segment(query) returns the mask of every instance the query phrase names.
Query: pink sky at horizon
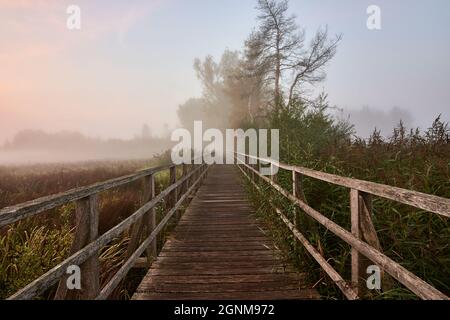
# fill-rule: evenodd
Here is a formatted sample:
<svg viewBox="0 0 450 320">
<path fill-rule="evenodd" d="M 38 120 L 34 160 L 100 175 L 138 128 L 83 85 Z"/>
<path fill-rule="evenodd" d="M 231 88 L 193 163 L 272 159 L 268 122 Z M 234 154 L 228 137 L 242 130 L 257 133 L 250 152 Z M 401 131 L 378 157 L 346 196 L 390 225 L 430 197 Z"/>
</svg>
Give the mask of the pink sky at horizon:
<svg viewBox="0 0 450 320">
<path fill-rule="evenodd" d="M 169 81 L 158 69 L 158 80 L 152 75 L 153 65 L 137 52 L 127 47 L 127 35 L 144 19 L 148 19 L 160 5 L 161 1 L 137 1 L 131 5 L 114 3 L 105 10 L 86 1 L 76 1 L 82 8 L 82 28 L 78 31 L 69 31 L 66 26 L 66 7 L 74 1 L 0 0 L 0 64 L 2 68 L 0 74 L 0 144 L 22 129 L 41 129 L 51 132 L 62 130 L 78 131 L 91 136 L 127 138 L 138 132 L 144 123 L 149 123 L 156 133 L 161 131 L 165 124 L 176 126 L 176 107 L 189 97 L 189 92 L 185 92 L 185 98 L 171 96 L 169 89 L 165 92 L 158 91 L 157 81 Z M 135 59 L 140 59 L 141 66 L 136 66 Z"/>
</svg>

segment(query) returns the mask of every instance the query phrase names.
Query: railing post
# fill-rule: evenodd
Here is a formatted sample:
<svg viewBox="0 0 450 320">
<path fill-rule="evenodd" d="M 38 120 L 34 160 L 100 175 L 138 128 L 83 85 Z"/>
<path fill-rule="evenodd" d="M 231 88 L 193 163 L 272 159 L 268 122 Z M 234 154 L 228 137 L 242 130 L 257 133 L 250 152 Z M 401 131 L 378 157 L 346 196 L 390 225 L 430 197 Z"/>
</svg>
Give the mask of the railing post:
<svg viewBox="0 0 450 320">
<path fill-rule="evenodd" d="M 98 198 L 96 194 L 91 196 L 81 199 L 76 202 L 76 229 L 74 238 L 70 252 L 73 254 L 80 250 L 88 244 L 96 240 L 98 236 L 99 215 L 98 212 Z M 67 287 L 67 275 L 60 280 L 55 297 L 56 300 L 67 299 L 94 299 L 100 293 L 99 272 L 99 261 L 98 252 L 90 257 L 80 266 L 81 272 L 81 290 L 74 289 L 69 291 Z"/>
<path fill-rule="evenodd" d="M 154 207 L 142 217 L 136 221 L 131 229 L 130 240 L 127 249 L 126 256 L 127 260 L 135 251 L 138 247 L 140 243 L 143 233 L 149 236 L 156 226 L 156 211 Z M 155 194 L 154 177 L 155 176 L 152 174 L 143 178 L 143 189 L 142 196 L 140 202 L 141 206 L 142 206 L 149 201 L 154 198 Z M 157 253 L 156 240 L 154 240 L 149 246 L 146 251 L 148 266 L 150 266 L 152 259 L 156 257 Z"/>
<path fill-rule="evenodd" d="M 261 183 L 262 179 L 260 178 L 261 172 L 261 161 L 258 157 L 257 164 L 256 168 L 258 172 L 258 183 Z"/>
<path fill-rule="evenodd" d="M 185 178 L 188 174 L 188 169 L 187 164 L 183 163 L 182 166 L 182 177 Z M 185 194 L 188 189 L 188 183 L 187 178 L 183 183 L 182 185 L 181 194 Z"/>
<path fill-rule="evenodd" d="M 174 188 L 174 189 L 171 193 L 168 200 L 168 209 L 170 209 L 174 207 L 177 201 L 178 197 L 178 188 Z M 176 169 L 177 169 L 175 165 L 174 165 L 170 167 L 169 181 L 169 185 L 171 185 L 175 184 L 177 180 L 176 173 Z M 179 218 L 179 214 L 177 212 L 177 218 Z"/>
<path fill-rule="evenodd" d="M 351 210 L 351 231 L 354 236 L 364 241 L 381 252 L 381 248 L 374 225 L 371 218 L 372 210 L 372 202 L 371 195 L 352 188 L 350 192 Z M 366 272 L 368 266 L 374 263 L 359 253 L 356 249 L 352 247 L 351 254 L 352 263 L 351 264 L 351 280 L 357 294 L 362 298 L 367 291 L 366 280 L 368 276 Z"/>
<path fill-rule="evenodd" d="M 270 165 L 271 173 L 271 174 L 270 178 L 272 182 L 277 183 L 278 181 L 278 173 L 274 173 L 275 170 L 273 169 L 276 167 L 272 162 Z"/>
<path fill-rule="evenodd" d="M 100 291 L 100 269 L 99 256 L 97 252 L 85 262 L 82 267 L 82 275 L 84 270 L 84 283 L 86 289 L 83 293 L 83 299 L 93 299 L 99 295 Z M 89 230 L 88 243 L 90 243 L 97 239 L 98 235 L 99 220 L 98 201 L 98 195 L 93 195 L 86 201 L 87 205 L 86 211 L 87 209 L 89 213 Z M 83 279 L 81 282 L 83 286 Z"/>
<path fill-rule="evenodd" d="M 301 196 L 303 192 L 302 187 L 301 175 L 297 172 L 294 170 L 292 170 L 292 192 L 294 197 L 299 198 L 299 194 Z M 294 208 L 294 224 L 297 229 L 299 226 L 299 222 L 300 215 L 298 210 L 296 206 Z"/>
<path fill-rule="evenodd" d="M 252 179 L 253 182 L 256 182 L 256 176 L 257 178 L 255 171 L 252 171 L 255 170 L 256 170 L 256 163 L 252 163 L 251 165 L 250 163 L 250 166 L 253 170 L 249 170 L 251 171 Z M 254 158 L 250 158 L 251 163 L 252 162 L 256 160 Z"/>
<path fill-rule="evenodd" d="M 150 201 L 155 197 L 155 190 L 154 175 L 152 174 L 144 178 L 144 188 L 143 203 Z M 148 229 L 147 236 L 149 236 L 156 226 L 156 209 L 154 208 L 150 209 L 146 216 L 146 225 Z M 152 259 L 156 258 L 157 254 L 157 242 L 155 238 L 150 244 L 146 251 L 148 266 L 150 266 Z"/>
<path fill-rule="evenodd" d="M 178 189 L 177 194 L 177 196 L 178 198 L 182 196 L 187 192 L 188 188 L 188 182 L 186 179 L 180 186 Z M 187 165 L 183 163 L 182 166 L 182 177 L 180 178 L 185 178 L 187 175 L 188 174 Z M 177 217 L 180 217 L 182 213 L 183 209 L 182 207 L 188 202 L 184 201 L 182 205 L 177 211 Z"/>
</svg>

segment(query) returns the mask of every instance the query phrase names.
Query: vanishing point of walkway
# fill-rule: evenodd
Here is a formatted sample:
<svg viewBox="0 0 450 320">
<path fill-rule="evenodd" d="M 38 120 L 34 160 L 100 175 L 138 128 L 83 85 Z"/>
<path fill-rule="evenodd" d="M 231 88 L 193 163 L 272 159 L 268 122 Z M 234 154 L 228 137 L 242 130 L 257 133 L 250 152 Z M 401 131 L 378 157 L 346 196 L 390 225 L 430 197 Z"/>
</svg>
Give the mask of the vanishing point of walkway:
<svg viewBox="0 0 450 320">
<path fill-rule="evenodd" d="M 282 299 L 319 299 L 317 291 L 308 286 L 301 274 L 294 271 L 290 265 L 285 262 L 269 237 L 264 231 L 264 227 L 254 218 L 254 209 L 248 200 L 242 182 L 242 176 L 236 166 L 226 165 L 215 165 L 210 168 L 206 180 L 196 194 L 174 231 L 138 288 L 132 299 L 143 300 L 171 299 L 245 299 L 249 300 Z"/>
</svg>

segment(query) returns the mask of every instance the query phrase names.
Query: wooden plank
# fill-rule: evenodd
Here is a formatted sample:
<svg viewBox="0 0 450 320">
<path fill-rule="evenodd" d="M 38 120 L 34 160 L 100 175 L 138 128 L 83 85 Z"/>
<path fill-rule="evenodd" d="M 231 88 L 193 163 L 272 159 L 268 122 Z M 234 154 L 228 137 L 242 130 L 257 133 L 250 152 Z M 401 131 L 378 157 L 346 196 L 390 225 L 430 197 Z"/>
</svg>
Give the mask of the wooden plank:
<svg viewBox="0 0 450 320">
<path fill-rule="evenodd" d="M 250 262 L 254 263 L 260 261 L 270 261 L 274 264 L 279 261 L 283 261 L 285 260 L 274 258 L 273 254 L 259 255 L 247 256 L 238 255 L 230 254 L 225 256 L 222 254 L 214 256 L 197 256 L 193 255 L 183 256 L 161 256 L 158 258 L 164 258 L 169 259 L 164 262 L 167 264 L 174 264 L 191 262 L 192 263 L 203 263 L 208 262 L 210 263 L 241 262 L 244 258 L 246 262 Z"/>
<path fill-rule="evenodd" d="M 445 198 L 410 190 L 362 180 L 344 177 L 302 167 L 285 164 L 269 159 L 258 158 L 266 162 L 275 164 L 283 169 L 297 172 L 306 176 L 334 184 L 368 193 L 418 208 L 427 211 L 445 216 L 450 218 L 450 199 Z"/>
<path fill-rule="evenodd" d="M 205 258 L 212 257 L 236 257 L 243 256 L 247 259 L 251 258 L 254 256 L 268 256 L 273 257 L 275 253 L 281 255 L 281 253 L 270 250 L 231 250 L 227 251 L 206 251 L 200 252 L 196 251 L 192 252 L 180 251 L 162 251 L 158 257 L 191 257 L 193 260 L 197 257 Z"/>
<path fill-rule="evenodd" d="M 230 283 L 257 283 L 259 284 L 267 282 L 290 282 L 297 284 L 306 283 L 307 275 L 305 274 L 294 272 L 286 272 L 282 273 L 273 274 L 269 277 L 263 274 L 249 274 L 227 275 L 217 275 L 219 276 L 211 275 L 175 275 L 169 276 L 159 275 L 155 275 L 151 277 L 146 277 L 141 283 L 140 289 L 147 290 L 147 286 L 151 286 L 156 283 L 161 284 L 178 284 L 186 286 L 192 284 L 207 284 Z"/>
<path fill-rule="evenodd" d="M 339 274 L 328 262 L 320 253 L 295 227 L 279 209 L 277 209 L 278 214 L 280 215 L 282 219 L 289 228 L 293 233 L 296 238 L 302 243 L 305 248 L 313 257 L 319 264 L 322 268 L 335 283 L 347 298 L 351 300 L 359 299 L 357 292 L 355 292 Z"/>
<path fill-rule="evenodd" d="M 363 288 L 361 288 L 361 272 L 362 274 L 360 259 L 361 261 L 362 256 L 356 248 L 352 246 L 351 251 L 351 279 L 352 285 L 355 291 L 359 296 L 366 290 Z M 351 223 L 351 232 L 356 238 L 361 239 L 360 222 L 360 214 L 359 191 L 351 188 L 350 195 Z"/>
<path fill-rule="evenodd" d="M 114 188 L 136 181 L 148 175 L 168 169 L 170 166 L 161 166 L 159 167 L 143 170 L 133 174 L 128 175 L 83 187 L 72 189 L 61 193 L 40 198 L 13 206 L 0 209 L 0 227 L 4 226 L 53 208 L 59 207 L 68 203 L 74 201 Z"/>
<path fill-rule="evenodd" d="M 184 179 L 189 179 L 195 172 L 194 170 L 189 176 L 179 180 L 177 183 L 168 187 L 159 194 L 152 200 L 147 203 L 127 218 L 111 229 L 99 237 L 94 241 L 85 247 L 69 257 L 23 288 L 8 298 L 9 300 L 20 299 L 30 299 L 40 294 L 61 279 L 61 277 L 65 274 L 67 267 L 74 264 L 79 265 L 86 261 L 90 257 L 96 253 L 99 249 L 113 240 L 132 225 L 142 216 L 168 195 L 171 191 L 184 181 Z M 200 170 L 200 167 L 195 170 Z"/>
<path fill-rule="evenodd" d="M 213 286 L 209 283 L 191 283 L 187 285 L 184 283 L 172 283 L 158 282 L 146 285 L 145 289 L 141 289 L 138 293 L 150 292 L 167 293 L 171 293 L 175 292 L 180 293 L 222 293 L 245 292 L 253 292 L 272 291 L 274 286 L 279 290 L 299 290 L 307 288 L 304 283 L 295 282 L 288 280 L 289 281 L 271 280 L 273 281 L 257 282 L 240 282 L 228 283 L 218 282 Z"/>
<path fill-rule="evenodd" d="M 76 225 L 74 240 L 73 240 L 70 252 L 72 255 L 96 239 L 98 234 L 98 200 L 96 196 L 91 196 L 77 201 L 75 213 Z M 81 281 L 81 290 L 68 290 L 67 285 L 67 275 L 63 276 L 59 283 L 54 299 L 56 300 L 69 299 L 91 299 L 97 295 L 99 291 L 99 266 L 98 255 L 94 255 L 80 266 L 82 276 Z"/>
<path fill-rule="evenodd" d="M 372 202 L 371 195 L 357 190 L 351 189 L 350 193 L 351 209 L 351 230 L 353 235 L 358 238 L 361 239 L 380 252 L 383 252 L 378 238 L 376 230 L 373 224 L 371 216 L 372 212 Z M 367 286 L 366 281 L 368 274 L 366 273 L 367 267 L 374 264 L 371 260 L 360 254 L 357 250 L 352 248 L 352 284 L 356 291 L 360 296 L 364 296 L 367 292 Z M 389 284 L 383 271 L 381 269 L 381 279 L 385 286 L 389 287 Z"/>
<path fill-rule="evenodd" d="M 145 184 L 144 191 L 147 196 L 147 201 L 151 201 L 155 196 L 155 182 L 154 175 L 151 175 L 146 179 Z M 147 228 L 147 235 L 149 235 L 153 232 L 156 227 L 156 212 L 155 207 L 152 207 L 147 215 L 147 221 L 144 222 Z M 151 262 L 157 255 L 157 241 L 155 240 L 150 243 L 151 244 L 147 247 L 146 251 L 148 266 L 150 266 Z"/>
<path fill-rule="evenodd" d="M 81 266 L 81 275 L 82 273 L 81 282 L 82 287 L 81 292 L 81 299 L 91 300 L 95 298 L 99 293 L 100 289 L 100 267 L 99 256 L 98 254 L 99 250 L 96 250 Z M 98 236 L 99 217 L 98 206 L 98 198 L 96 194 L 90 196 L 86 204 L 87 206 L 86 210 L 89 216 L 89 229 L 88 244 L 96 240 Z"/>
<path fill-rule="evenodd" d="M 304 236 L 301 232 L 297 229 L 295 223 L 298 221 L 294 215 L 294 223 L 291 223 L 287 217 L 282 213 L 280 209 L 276 207 L 272 202 L 271 204 L 272 206 L 286 225 L 305 248 L 313 257 L 319 264 L 338 287 L 349 300 L 354 300 L 359 298 L 356 292 L 352 288 L 328 262 L 310 242 Z M 294 198 L 296 195 L 296 187 L 295 179 L 293 176 L 293 191 L 294 189 L 293 196 Z M 261 188 L 253 182 L 257 190 L 261 191 Z M 243 171 L 242 171 L 247 178 L 249 178 L 247 174 Z"/>
<path fill-rule="evenodd" d="M 122 266 L 104 287 L 96 298 L 97 300 L 106 299 L 119 284 L 123 279 L 131 268 L 133 267 L 140 256 L 146 249 L 150 244 L 151 242 L 155 241 L 156 237 L 161 230 L 165 227 L 170 218 L 174 215 L 190 193 L 194 191 L 196 187 L 196 185 L 200 183 L 203 175 L 205 174 L 207 170 L 203 170 L 198 178 L 187 192 L 186 194 L 182 195 L 178 201 L 174 205 L 160 222 L 158 225 L 130 257 Z M 207 168 L 205 165 L 203 168 Z M 203 169 L 200 166 L 199 169 Z M 177 186 L 174 184 L 175 188 Z"/>
<path fill-rule="evenodd" d="M 169 195 L 167 198 L 167 207 L 168 209 L 172 208 L 177 201 L 178 195 L 178 188 L 175 188 Z M 171 185 L 175 184 L 177 179 L 176 170 L 176 166 L 172 166 L 170 169 L 169 174 L 169 182 Z"/>
<path fill-rule="evenodd" d="M 409 271 L 385 255 L 361 240 L 311 207 L 301 200 L 294 197 L 286 190 L 263 175 L 259 177 L 269 184 L 282 195 L 300 207 L 302 210 L 345 242 L 356 249 L 362 254 L 377 264 L 388 273 L 412 291 L 418 296 L 423 299 L 448 300 L 447 296 Z"/>
<path fill-rule="evenodd" d="M 235 167 L 227 166 L 214 166 L 192 201 L 175 229 L 174 233 L 165 244 L 158 258 L 151 266 L 133 298 L 138 299 L 175 299 L 183 297 L 187 299 L 235 298 L 240 297 L 244 299 L 258 297 L 268 299 L 277 298 L 281 299 L 318 297 L 317 291 L 311 289 L 311 284 L 294 272 L 294 268 L 283 259 L 281 253 L 263 231 L 262 226 L 251 213 L 255 210 L 243 196 L 244 192 Z M 223 202 L 223 194 L 230 194 L 226 198 Z M 305 286 L 307 291 L 302 291 Z"/>
<path fill-rule="evenodd" d="M 136 293 L 132 298 L 136 300 L 315 300 L 320 299 L 320 297 L 315 289 L 303 289 L 301 290 L 295 289 L 293 290 L 270 291 L 242 292 L 226 292 L 210 293 L 206 292 L 186 293 L 181 292 L 169 293 L 152 292 Z"/>
</svg>

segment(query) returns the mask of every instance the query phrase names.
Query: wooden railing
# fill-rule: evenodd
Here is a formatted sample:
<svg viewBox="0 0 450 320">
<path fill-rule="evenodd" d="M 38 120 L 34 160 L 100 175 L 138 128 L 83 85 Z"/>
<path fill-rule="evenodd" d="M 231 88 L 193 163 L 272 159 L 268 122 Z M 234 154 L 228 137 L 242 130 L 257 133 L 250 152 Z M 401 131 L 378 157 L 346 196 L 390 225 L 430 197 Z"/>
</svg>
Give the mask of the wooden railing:
<svg viewBox="0 0 450 320">
<path fill-rule="evenodd" d="M 78 298 L 85 299 L 106 299 L 120 283 L 142 254 L 146 251 L 147 259 L 155 257 L 157 252 L 156 243 L 156 237 L 175 213 L 179 211 L 182 204 L 186 201 L 188 196 L 198 187 L 205 176 L 208 168 L 207 164 L 191 165 L 190 171 L 187 165 L 182 165 L 183 176 L 177 180 L 177 166 L 169 165 L 145 170 L 122 177 L 38 199 L 0 210 L 0 227 L 7 225 L 43 212 L 76 201 L 76 230 L 69 257 L 7 299 L 31 299 L 43 293 L 48 289 L 59 282 L 55 299 L 63 299 L 68 297 L 68 292 L 66 284 L 67 268 L 72 265 L 81 266 L 81 289 Z M 98 223 L 99 219 L 98 204 L 98 194 L 104 191 L 131 183 L 138 180 L 143 180 L 143 196 L 141 202 L 142 206 L 127 218 L 102 235 L 98 237 Z M 100 289 L 99 258 L 99 250 L 131 227 L 132 229 L 126 255 L 126 260 L 120 268 L 104 287 Z M 155 174 L 169 169 L 170 175 L 170 185 L 155 196 Z M 168 199 L 169 210 L 156 226 L 155 206 L 164 199 Z M 143 234 L 145 239 L 140 243 Z"/>
<path fill-rule="evenodd" d="M 282 195 L 327 229 L 351 246 L 351 283 L 346 282 L 340 275 L 298 229 L 298 212 L 296 212 L 294 222 L 290 221 L 284 213 L 271 202 L 274 209 L 293 234 L 318 263 L 348 299 L 358 299 L 366 288 L 366 268 L 368 260 L 364 261 L 364 256 L 374 263 L 413 292 L 422 299 L 449 299 L 446 295 L 418 277 L 381 252 L 381 248 L 378 239 L 371 217 L 371 196 L 374 195 L 405 204 L 446 217 L 450 217 L 450 200 L 448 199 L 418 192 L 366 181 L 338 176 L 297 166 L 280 163 L 273 160 L 240 153 L 236 153 L 235 157 L 240 169 L 259 191 L 261 191 L 261 183 L 265 182 Z M 351 231 L 346 230 L 308 205 L 304 196 L 302 182 L 302 175 L 337 185 L 349 188 Z M 292 172 L 292 194 L 278 184 L 275 174 L 268 177 L 260 173 L 261 166 L 268 166 L 272 168 L 276 167 Z"/>
</svg>

